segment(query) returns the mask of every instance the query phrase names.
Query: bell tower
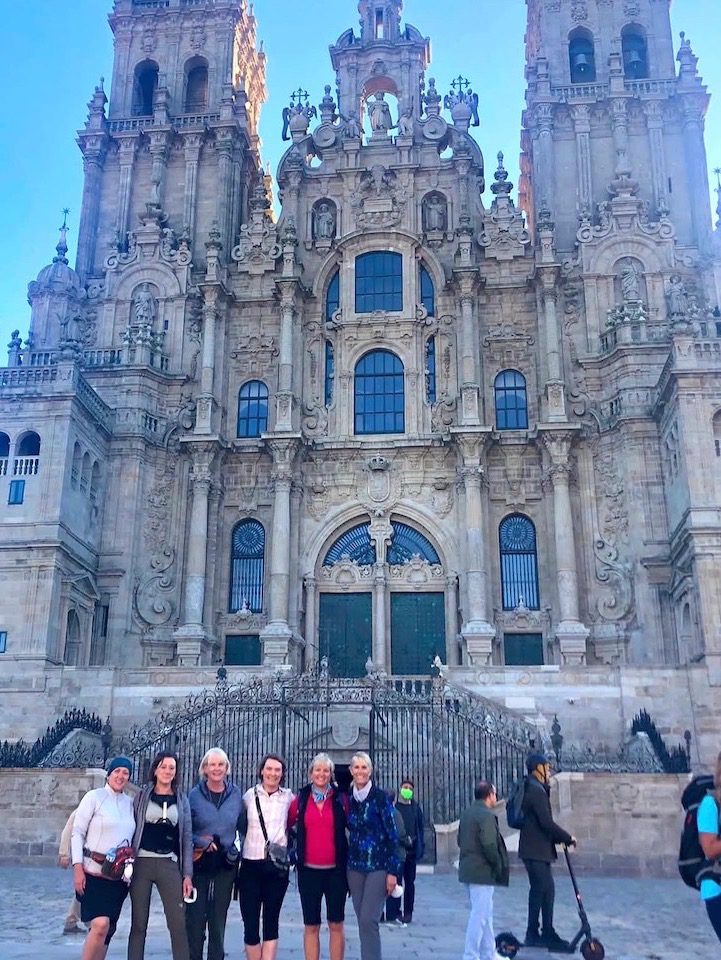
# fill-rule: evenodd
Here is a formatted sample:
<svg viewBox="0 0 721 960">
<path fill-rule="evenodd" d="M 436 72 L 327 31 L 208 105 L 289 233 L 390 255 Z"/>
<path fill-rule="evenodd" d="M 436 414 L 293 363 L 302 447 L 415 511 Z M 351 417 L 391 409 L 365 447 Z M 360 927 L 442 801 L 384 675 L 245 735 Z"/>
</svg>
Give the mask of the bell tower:
<svg viewBox="0 0 721 960">
<path fill-rule="evenodd" d="M 522 198 L 532 224 L 542 208 L 552 213 L 559 247 L 568 251 L 573 245 L 580 220 L 597 216 L 598 206 L 625 192 L 643 201 L 652 222 L 669 215 L 679 242 L 707 250 L 710 241 L 709 190 L 703 131 L 708 99 L 689 41 L 683 36 L 675 59 L 668 3 L 614 0 L 591 0 L 587 2 L 527 0 L 528 20 L 526 39 L 527 75 L 527 107 L 524 117 Z"/>
<path fill-rule="evenodd" d="M 358 9 L 361 16 L 361 39 L 363 43 L 384 40 L 392 42 L 399 40 L 401 29 L 400 24 L 403 5 L 402 0 L 361 0 L 358 5 Z"/>
</svg>

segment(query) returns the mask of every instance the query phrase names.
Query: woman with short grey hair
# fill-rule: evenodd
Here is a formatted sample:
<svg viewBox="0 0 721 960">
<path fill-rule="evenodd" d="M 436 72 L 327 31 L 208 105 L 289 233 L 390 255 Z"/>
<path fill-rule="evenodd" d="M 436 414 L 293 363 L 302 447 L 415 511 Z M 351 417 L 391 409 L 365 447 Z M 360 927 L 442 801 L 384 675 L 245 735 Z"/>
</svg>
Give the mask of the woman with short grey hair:
<svg viewBox="0 0 721 960">
<path fill-rule="evenodd" d="M 208 942 L 207 960 L 223 960 L 226 919 L 237 871 L 239 853 L 236 843 L 236 832 L 244 832 L 242 791 L 230 781 L 230 762 L 226 752 L 216 746 L 205 753 L 199 767 L 200 781 L 189 794 L 193 840 L 193 876 L 197 899 L 186 908 L 186 923 L 191 960 L 203 960 L 203 950 L 207 930 Z"/>
<path fill-rule="evenodd" d="M 295 828 L 297 844 L 297 874 L 304 924 L 304 960 L 320 960 L 320 943 L 321 909 L 324 898 L 329 931 L 329 948 L 330 960 L 343 960 L 345 941 L 344 934 L 347 853 L 346 827 L 347 799 L 339 793 L 334 782 L 335 766 L 327 753 L 318 753 L 310 764 L 309 783 L 300 790 L 289 810 L 289 828 Z"/>
<path fill-rule="evenodd" d="M 399 839 L 391 802 L 383 790 L 373 784 L 373 765 L 368 753 L 358 752 L 351 759 L 350 770 L 352 781 L 348 815 L 348 857 L 347 880 L 358 922 L 361 952 L 361 960 L 381 960 L 381 944 L 379 923 L 386 897 L 395 889 L 400 868 L 398 853 Z"/>
</svg>

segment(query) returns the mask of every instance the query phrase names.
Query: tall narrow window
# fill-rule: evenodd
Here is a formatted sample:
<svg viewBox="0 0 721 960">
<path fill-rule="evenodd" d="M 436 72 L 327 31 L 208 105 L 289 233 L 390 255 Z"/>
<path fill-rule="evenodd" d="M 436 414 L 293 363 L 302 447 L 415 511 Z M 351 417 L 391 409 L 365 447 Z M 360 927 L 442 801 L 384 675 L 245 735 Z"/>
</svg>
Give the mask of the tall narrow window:
<svg viewBox="0 0 721 960">
<path fill-rule="evenodd" d="M 384 39 L 384 13 L 382 8 L 376 8 L 375 13 L 375 39 Z"/>
<path fill-rule="evenodd" d="M 63 661 L 65 665 L 72 666 L 79 666 L 81 661 L 82 649 L 81 630 L 80 621 L 77 613 L 73 608 L 67 614 L 65 644 Z"/>
<path fill-rule="evenodd" d="M 645 79 L 649 76 L 647 42 L 641 27 L 633 25 L 628 25 L 622 31 L 622 53 L 625 77 L 630 80 Z"/>
<path fill-rule="evenodd" d="M 239 393 L 238 419 L 237 436 L 241 438 L 256 438 L 266 431 L 268 426 L 268 388 L 262 381 L 252 380 L 242 386 Z"/>
<path fill-rule="evenodd" d="M 244 609 L 253 612 L 261 612 L 263 603 L 265 536 L 263 525 L 255 520 L 248 519 L 237 524 L 233 531 L 232 540 L 229 613 L 234 613 Z"/>
<path fill-rule="evenodd" d="M 579 29 L 571 34 L 569 41 L 570 83 L 586 83 L 595 82 L 596 78 L 595 51 L 593 37 L 589 32 L 583 29 Z"/>
<path fill-rule="evenodd" d="M 326 294 L 325 311 L 325 318 L 326 322 L 332 321 L 334 315 L 338 310 L 340 306 L 340 275 L 337 269 L 329 282 Z"/>
<path fill-rule="evenodd" d="M 151 61 L 146 61 L 136 66 L 133 100 L 133 115 L 138 116 L 152 116 L 154 107 L 154 98 L 158 85 L 159 67 Z"/>
<path fill-rule="evenodd" d="M 425 349 L 425 382 L 426 402 L 430 405 L 435 404 L 437 397 L 436 368 L 436 337 L 429 337 L 426 342 Z"/>
<path fill-rule="evenodd" d="M 528 429 L 527 393 L 525 377 L 517 371 L 507 370 L 498 374 L 494 383 L 496 423 L 497 430 Z"/>
<path fill-rule="evenodd" d="M 404 369 L 401 360 L 394 354 L 385 350 L 377 350 L 365 355 L 357 364 L 355 370 L 355 434 L 388 434 L 404 432 Z"/>
<path fill-rule="evenodd" d="M 503 610 L 513 610 L 520 606 L 535 610 L 540 609 L 536 533 L 534 525 L 530 519 L 520 514 L 514 514 L 504 519 L 500 525 L 499 532 L 502 600 Z"/>
<path fill-rule="evenodd" d="M 186 84 L 185 113 L 202 113 L 206 111 L 208 106 L 208 67 L 206 62 L 200 59 L 194 60 L 186 65 Z"/>
<path fill-rule="evenodd" d="M 403 308 L 403 271 L 401 254 L 392 252 L 371 252 L 357 257 L 355 263 L 355 308 L 357 313 L 370 313 L 376 311 L 401 312 Z"/>
<path fill-rule="evenodd" d="M 435 316 L 435 290 L 432 278 L 428 270 L 425 265 L 421 264 L 420 269 L 420 274 L 421 302 L 427 311 L 429 316 Z"/>
<path fill-rule="evenodd" d="M 325 341 L 325 384 L 324 388 L 325 398 L 325 406 L 330 407 L 333 401 L 335 372 L 334 365 L 334 347 L 332 341 Z"/>
</svg>

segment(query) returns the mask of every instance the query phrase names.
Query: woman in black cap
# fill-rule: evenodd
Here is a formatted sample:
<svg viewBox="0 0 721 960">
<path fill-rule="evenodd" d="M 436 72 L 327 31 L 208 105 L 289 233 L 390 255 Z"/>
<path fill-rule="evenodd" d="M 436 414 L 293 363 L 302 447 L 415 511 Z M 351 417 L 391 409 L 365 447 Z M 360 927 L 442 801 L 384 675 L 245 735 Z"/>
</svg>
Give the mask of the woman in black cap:
<svg viewBox="0 0 721 960">
<path fill-rule="evenodd" d="M 128 757 L 117 756 L 108 763 L 106 785 L 85 794 L 76 811 L 71 840 L 71 848 L 75 891 L 81 906 L 81 919 L 89 927 L 80 960 L 103 960 L 109 943 L 115 932 L 122 907 L 128 892 L 128 884 L 124 878 L 113 879 L 103 874 L 102 865 L 109 853 L 114 858 L 116 848 L 129 845 L 134 835 L 135 823 L 132 799 L 123 791 L 131 776 L 132 762 Z"/>
</svg>

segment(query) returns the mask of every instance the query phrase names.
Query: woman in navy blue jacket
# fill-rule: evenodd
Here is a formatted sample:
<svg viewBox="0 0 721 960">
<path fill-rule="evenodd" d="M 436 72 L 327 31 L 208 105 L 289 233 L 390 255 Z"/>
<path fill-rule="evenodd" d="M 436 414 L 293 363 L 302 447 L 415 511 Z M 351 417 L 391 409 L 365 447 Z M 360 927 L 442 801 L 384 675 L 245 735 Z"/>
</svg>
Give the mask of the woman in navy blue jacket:
<svg viewBox="0 0 721 960">
<path fill-rule="evenodd" d="M 197 896 L 195 903 L 189 904 L 186 913 L 186 922 L 191 960 L 203 960 L 203 949 L 207 928 L 208 940 L 207 960 L 223 960 L 226 918 L 232 895 L 239 854 L 236 839 L 237 831 L 242 832 L 243 810 L 242 791 L 228 779 L 230 763 L 226 753 L 221 748 L 212 748 L 204 756 L 199 767 L 200 783 L 189 793 L 194 851 L 194 864 L 193 875 Z"/>
</svg>

